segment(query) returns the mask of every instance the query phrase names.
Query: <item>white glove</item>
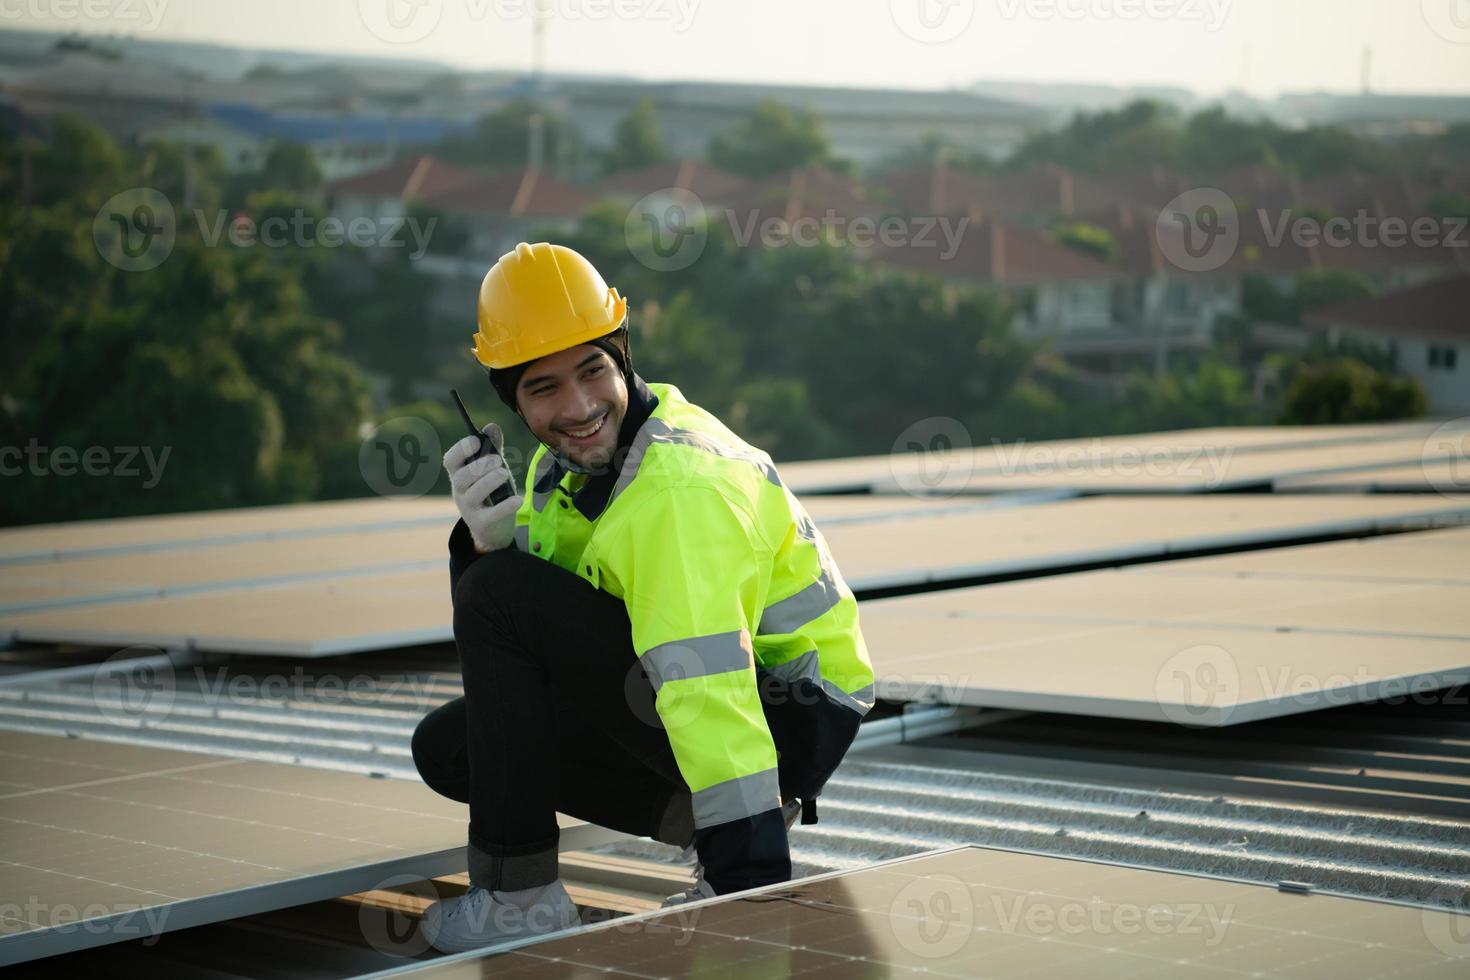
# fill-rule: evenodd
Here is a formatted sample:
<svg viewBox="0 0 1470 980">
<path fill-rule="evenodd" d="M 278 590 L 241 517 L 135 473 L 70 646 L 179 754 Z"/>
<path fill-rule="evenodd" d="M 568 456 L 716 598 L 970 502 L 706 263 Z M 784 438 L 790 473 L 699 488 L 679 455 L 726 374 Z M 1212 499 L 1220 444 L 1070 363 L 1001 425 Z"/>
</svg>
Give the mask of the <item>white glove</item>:
<svg viewBox="0 0 1470 980">
<path fill-rule="evenodd" d="M 481 429 L 495 445 L 498 453 L 470 461 L 480 447 L 480 437 L 468 436 L 451 446 L 443 458 L 444 467 L 449 476 L 454 501 L 469 530 L 477 551 L 483 554 L 509 546 L 514 539 L 516 513 L 524 497 L 516 493 L 515 481 L 501 454 L 504 444 L 503 434 L 497 423 L 489 422 Z M 507 482 L 513 495 L 491 506 L 488 499 L 492 491 Z"/>
</svg>

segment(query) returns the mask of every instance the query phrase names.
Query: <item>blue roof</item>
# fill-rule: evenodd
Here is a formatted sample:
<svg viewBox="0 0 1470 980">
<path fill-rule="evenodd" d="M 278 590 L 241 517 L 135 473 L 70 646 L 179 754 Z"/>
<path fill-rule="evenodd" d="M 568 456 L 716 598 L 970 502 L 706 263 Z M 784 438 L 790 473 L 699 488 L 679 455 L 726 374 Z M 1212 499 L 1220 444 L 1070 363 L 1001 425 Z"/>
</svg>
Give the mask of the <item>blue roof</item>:
<svg viewBox="0 0 1470 980">
<path fill-rule="evenodd" d="M 334 115 L 272 112 L 251 105 L 232 103 L 209 103 L 204 106 L 205 113 L 215 119 L 256 136 L 281 139 L 302 143 L 319 143 L 341 141 L 358 144 L 387 143 L 395 132 L 397 142 L 429 142 L 468 129 L 470 124 L 403 115 L 395 121 L 386 114 L 356 114 L 339 117 Z"/>
</svg>

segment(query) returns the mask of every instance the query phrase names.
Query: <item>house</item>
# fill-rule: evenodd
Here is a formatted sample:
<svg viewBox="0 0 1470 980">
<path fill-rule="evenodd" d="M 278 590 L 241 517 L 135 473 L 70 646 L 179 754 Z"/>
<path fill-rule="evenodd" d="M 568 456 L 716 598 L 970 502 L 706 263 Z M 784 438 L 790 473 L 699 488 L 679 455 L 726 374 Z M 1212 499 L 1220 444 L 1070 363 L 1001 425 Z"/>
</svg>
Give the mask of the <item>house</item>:
<svg viewBox="0 0 1470 980">
<path fill-rule="evenodd" d="M 934 247 L 918 247 L 913 242 L 892 246 L 877 245 L 865 250 L 867 259 L 892 267 L 935 274 L 947 282 L 981 285 L 993 288 L 1007 296 L 1018 308 L 1015 325 L 1019 335 L 1031 339 L 1049 339 L 1060 353 L 1066 354 L 1068 347 L 1113 327 L 1113 292 L 1125 275 L 1120 269 L 1069 248 L 1052 243 L 1034 232 L 995 218 L 962 214 L 946 216 L 954 243 L 953 250 L 945 248 L 943 235 Z"/>
<path fill-rule="evenodd" d="M 1470 415 L 1470 276 L 1456 275 L 1395 293 L 1327 306 L 1303 317 L 1308 326 L 1324 331 L 1331 340 L 1349 339 L 1372 345 L 1392 356 L 1400 370 L 1420 380 L 1429 396 L 1431 413 L 1447 415 Z"/>
<path fill-rule="evenodd" d="M 364 215 L 380 221 L 407 216 L 411 205 L 417 204 L 439 213 L 463 227 L 465 242 L 455 250 L 479 260 L 499 256 L 539 229 L 568 230 L 574 228 L 582 210 L 594 200 L 589 194 L 535 167 L 489 174 L 446 162 L 431 155 L 403 157 L 372 171 L 326 185 L 332 212 L 345 220 Z"/>
<path fill-rule="evenodd" d="M 731 173 L 694 158 L 681 158 L 653 164 L 613 174 L 589 186 L 586 193 L 596 198 L 613 198 L 627 204 L 632 204 L 650 195 L 675 191 L 691 193 L 707 206 L 727 204 L 733 200 L 750 184 L 747 178 Z"/>
</svg>

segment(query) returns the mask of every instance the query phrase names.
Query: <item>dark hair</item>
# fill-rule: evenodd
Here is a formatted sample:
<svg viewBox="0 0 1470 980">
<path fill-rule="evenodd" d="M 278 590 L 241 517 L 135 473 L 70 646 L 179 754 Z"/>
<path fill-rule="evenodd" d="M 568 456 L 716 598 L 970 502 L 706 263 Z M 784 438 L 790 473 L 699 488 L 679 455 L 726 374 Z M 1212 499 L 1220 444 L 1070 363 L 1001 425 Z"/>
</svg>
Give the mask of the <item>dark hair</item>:
<svg viewBox="0 0 1470 980">
<path fill-rule="evenodd" d="M 626 316 L 621 325 L 609 334 L 587 342 L 606 351 L 618 365 L 626 380 L 631 378 L 631 342 Z M 490 382 L 503 402 L 513 411 L 517 411 L 516 391 L 521 378 L 534 360 L 502 369 L 486 368 Z"/>
</svg>

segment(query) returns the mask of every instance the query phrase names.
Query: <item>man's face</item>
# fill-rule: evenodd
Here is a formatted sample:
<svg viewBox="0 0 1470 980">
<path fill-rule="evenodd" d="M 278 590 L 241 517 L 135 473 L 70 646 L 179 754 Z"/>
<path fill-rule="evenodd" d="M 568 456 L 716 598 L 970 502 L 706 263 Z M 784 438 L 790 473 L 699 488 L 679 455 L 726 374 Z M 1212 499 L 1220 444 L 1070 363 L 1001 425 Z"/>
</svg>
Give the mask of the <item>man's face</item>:
<svg viewBox="0 0 1470 980">
<path fill-rule="evenodd" d="M 537 438 L 584 468 L 595 471 L 609 464 L 616 448 L 618 430 L 627 408 L 628 398 L 627 386 L 614 360 L 602 349 L 591 344 L 578 346 L 534 361 L 523 374 L 516 389 L 517 405 L 525 421 Z"/>
</svg>

